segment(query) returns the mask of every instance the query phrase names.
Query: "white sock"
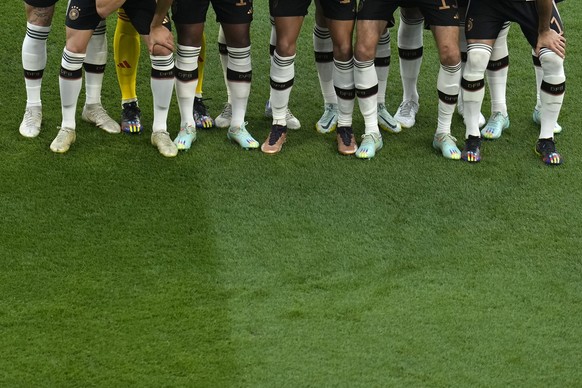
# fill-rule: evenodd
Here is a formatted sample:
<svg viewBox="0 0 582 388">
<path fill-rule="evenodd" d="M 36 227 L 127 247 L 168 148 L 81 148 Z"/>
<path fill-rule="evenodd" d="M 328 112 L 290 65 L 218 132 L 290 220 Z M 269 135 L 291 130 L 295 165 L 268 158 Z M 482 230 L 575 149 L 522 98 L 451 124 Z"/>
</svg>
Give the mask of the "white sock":
<svg viewBox="0 0 582 388">
<path fill-rule="evenodd" d="M 290 95 L 294 81 L 294 65 L 295 55 L 288 57 L 281 57 L 276 51 L 271 59 L 270 76 L 270 99 L 273 115 L 273 124 L 286 126 L 286 112 Z"/>
<path fill-rule="evenodd" d="M 390 45 L 391 41 L 390 33 L 389 29 L 387 29 L 380 37 L 376 51 L 375 66 L 378 82 L 378 86 L 377 103 L 385 104 L 386 90 L 391 58 L 391 49 Z"/>
<path fill-rule="evenodd" d="M 347 61 L 339 61 L 334 59 L 333 76 L 333 83 L 337 97 L 338 111 L 338 119 L 337 126 L 339 127 L 352 126 L 352 119 L 354 107 L 355 92 L 354 75 L 354 61 L 352 57 Z"/>
<path fill-rule="evenodd" d="M 101 93 L 105 67 L 107 60 L 107 56 L 108 52 L 105 19 L 99 23 L 88 43 L 84 65 L 85 73 L 85 91 L 86 97 L 85 104 L 101 104 Z"/>
<path fill-rule="evenodd" d="M 483 44 L 468 44 L 467 61 L 461 83 L 463 90 L 464 120 L 466 127 L 466 139 L 469 135 L 480 137 L 480 132 L 478 123 L 485 90 L 485 81 L 484 77 L 486 69 L 492 50 L 490 46 Z"/>
<path fill-rule="evenodd" d="M 438 108 L 438 123 L 436 133 L 451 133 L 451 128 L 452 116 L 454 112 L 458 98 L 461 78 L 461 61 L 457 65 L 451 66 L 442 65 L 441 63 L 437 80 L 437 88 L 439 97 Z"/>
<path fill-rule="evenodd" d="M 191 125 L 195 125 L 193 110 L 193 106 L 196 89 L 198 82 L 198 59 L 201 51 L 201 47 L 184 46 L 178 44 L 177 48 L 176 59 L 175 85 L 181 120 L 181 128 Z"/>
<path fill-rule="evenodd" d="M 22 46 L 22 64 L 24 72 L 27 96 L 27 107 L 32 106 L 41 106 L 41 87 L 43 74 L 47 61 L 46 42 L 52 26 L 43 27 L 27 23 L 27 31 Z"/>
<path fill-rule="evenodd" d="M 231 93 L 228 82 L 227 77 L 228 53 L 224 32 L 221 25 L 219 23 L 218 40 L 218 50 L 219 52 L 221 65 L 223 73 L 224 81 L 226 87 L 227 97 L 227 102 L 231 104 Z"/>
<path fill-rule="evenodd" d="M 150 55 L 152 67 L 150 83 L 152 92 L 154 113 L 153 118 L 152 130 L 155 132 L 162 132 L 167 130 L 167 118 L 174 85 L 174 64 L 173 53 L 165 56 L 158 56 Z"/>
<path fill-rule="evenodd" d="M 506 92 L 507 78 L 509 62 L 509 56 L 507 44 L 507 37 L 509 30 L 509 23 L 506 23 L 498 36 L 493 47 L 491 56 L 488 64 L 486 73 L 491 97 L 491 112 L 500 112 L 507 117 Z"/>
<path fill-rule="evenodd" d="M 373 60 L 360 62 L 354 58 L 354 76 L 357 98 L 360 111 L 364 119 L 366 134 L 373 133 L 379 134 L 379 130 L 377 118 L 377 103 L 378 81 Z"/>
<path fill-rule="evenodd" d="M 400 62 L 400 68 L 403 91 L 403 101 L 410 100 L 418 103 L 419 97 L 417 89 L 418 75 L 419 75 L 423 52 L 423 37 L 424 19 L 406 19 L 401 16 L 401 22 L 398 29 L 398 43 Z"/>
<path fill-rule="evenodd" d="M 63 51 L 59 81 L 59 85 L 61 101 L 62 117 L 61 127 L 65 128 L 75 129 L 76 125 L 75 116 L 78 98 L 82 85 L 82 68 L 86 53 L 75 53 L 71 52 L 65 48 Z"/>
<path fill-rule="evenodd" d="M 552 51 L 546 48 L 541 48 L 539 57 L 543 71 L 543 78 L 540 90 L 541 106 L 541 121 L 540 138 L 553 138 L 554 131 L 562 105 L 564 97 L 566 77 L 564 71 L 564 60 Z"/>
<path fill-rule="evenodd" d="M 337 103 L 337 98 L 335 92 L 333 78 L 333 46 L 330 34 L 329 29 L 315 25 L 313 31 L 313 42 L 315 62 L 323 98 L 325 104 L 332 103 Z"/>
<path fill-rule="evenodd" d="M 251 56 L 251 46 L 241 48 L 227 47 L 229 59 L 227 73 L 227 77 L 231 94 L 232 113 L 231 126 L 238 127 L 243 124 L 245 117 L 251 86 L 252 75 Z"/>
</svg>

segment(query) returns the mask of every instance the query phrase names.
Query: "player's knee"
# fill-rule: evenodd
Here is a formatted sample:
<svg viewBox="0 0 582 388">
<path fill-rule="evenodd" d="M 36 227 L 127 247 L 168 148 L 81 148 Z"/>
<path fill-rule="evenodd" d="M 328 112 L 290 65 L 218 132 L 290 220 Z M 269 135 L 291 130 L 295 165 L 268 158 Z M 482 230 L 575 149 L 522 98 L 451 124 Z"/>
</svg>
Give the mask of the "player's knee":
<svg viewBox="0 0 582 388">
<path fill-rule="evenodd" d="M 354 49 L 354 57 L 359 61 L 367 61 L 375 59 L 376 45 L 365 44 L 365 42 L 358 42 Z"/>
<path fill-rule="evenodd" d="M 491 48 L 487 49 L 485 47 L 469 45 L 467 56 L 467 61 L 464 72 L 463 77 L 468 80 L 477 80 L 483 78 L 488 64 L 491 53 Z"/>
<path fill-rule="evenodd" d="M 439 54 L 441 64 L 448 66 L 453 66 L 457 64 L 461 61 L 460 51 L 458 45 L 445 45 L 441 47 Z"/>
<path fill-rule="evenodd" d="M 352 46 L 351 41 L 347 41 L 349 42 L 343 42 L 340 44 L 334 45 L 334 58 L 341 61 L 345 61 L 349 60 L 352 56 Z"/>
<path fill-rule="evenodd" d="M 296 51 L 296 44 L 295 42 L 291 42 L 287 40 L 278 40 L 277 42 L 276 51 L 280 57 L 289 57 L 295 55 Z"/>
<path fill-rule="evenodd" d="M 151 54 L 155 56 L 167 56 L 173 53 L 172 52 L 172 51 L 164 46 L 158 45 L 154 45 L 153 49 L 152 47 L 152 52 Z"/>
<path fill-rule="evenodd" d="M 559 56 L 551 50 L 543 49 L 539 57 L 544 76 L 543 77 L 545 81 L 551 84 L 560 84 L 565 82 L 564 64 L 564 60 Z"/>
</svg>

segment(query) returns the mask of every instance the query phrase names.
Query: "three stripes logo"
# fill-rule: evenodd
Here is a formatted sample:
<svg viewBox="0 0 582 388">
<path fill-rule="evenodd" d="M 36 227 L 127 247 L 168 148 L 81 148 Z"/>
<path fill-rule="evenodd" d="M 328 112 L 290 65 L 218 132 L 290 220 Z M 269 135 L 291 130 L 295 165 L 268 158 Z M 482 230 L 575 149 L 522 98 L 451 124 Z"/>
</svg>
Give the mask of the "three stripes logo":
<svg viewBox="0 0 582 388">
<path fill-rule="evenodd" d="M 133 67 L 125 60 L 117 64 L 117 67 L 122 68 L 126 68 L 128 69 Z"/>
</svg>

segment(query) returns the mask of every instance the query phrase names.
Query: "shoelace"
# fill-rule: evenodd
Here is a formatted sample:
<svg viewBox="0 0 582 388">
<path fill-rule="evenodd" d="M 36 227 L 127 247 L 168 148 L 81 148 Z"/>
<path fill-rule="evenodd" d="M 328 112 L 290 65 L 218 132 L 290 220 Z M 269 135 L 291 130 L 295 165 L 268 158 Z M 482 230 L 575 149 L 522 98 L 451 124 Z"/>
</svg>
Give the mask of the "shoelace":
<svg viewBox="0 0 582 388">
<path fill-rule="evenodd" d="M 111 120 L 106 111 L 103 107 L 100 106 L 92 112 L 96 120 L 94 121 L 99 122 L 103 122 Z"/>
<path fill-rule="evenodd" d="M 269 145 L 273 145 L 279 140 L 281 136 L 285 131 L 285 127 L 278 125 L 274 125 L 269 135 Z"/>
<path fill-rule="evenodd" d="M 221 116 L 232 116 L 232 108 L 231 104 L 227 103 L 226 103 L 221 113 Z"/>
<path fill-rule="evenodd" d="M 40 112 L 34 112 L 30 109 L 26 109 L 26 113 L 24 119 L 26 127 L 27 126 L 33 126 L 37 124 L 36 122 L 41 120 L 40 119 Z"/>
<path fill-rule="evenodd" d="M 550 140 L 544 139 L 540 139 L 539 144 L 539 148 L 542 153 L 547 154 L 555 153 L 556 152 L 555 147 L 555 143 Z"/>
<path fill-rule="evenodd" d="M 141 112 L 138 106 L 134 103 L 130 103 L 124 107 L 124 115 L 128 118 L 134 119 L 139 116 Z"/>
<path fill-rule="evenodd" d="M 350 128 L 344 127 L 342 128 L 338 128 L 338 133 L 344 145 L 349 146 L 351 143 L 352 132 Z"/>
<path fill-rule="evenodd" d="M 295 117 L 292 113 L 288 107 L 287 109 L 286 116 L 286 120 L 290 120 L 295 119 Z"/>
<path fill-rule="evenodd" d="M 413 108 L 413 104 L 412 101 L 408 101 L 404 103 L 403 103 L 400 109 L 401 115 L 404 116 L 408 116 L 410 115 Z"/>
<path fill-rule="evenodd" d="M 194 110 L 199 114 L 203 116 L 208 116 L 208 113 L 206 105 L 205 106 L 204 101 L 209 100 L 211 99 L 195 98 L 194 101 Z"/>
</svg>

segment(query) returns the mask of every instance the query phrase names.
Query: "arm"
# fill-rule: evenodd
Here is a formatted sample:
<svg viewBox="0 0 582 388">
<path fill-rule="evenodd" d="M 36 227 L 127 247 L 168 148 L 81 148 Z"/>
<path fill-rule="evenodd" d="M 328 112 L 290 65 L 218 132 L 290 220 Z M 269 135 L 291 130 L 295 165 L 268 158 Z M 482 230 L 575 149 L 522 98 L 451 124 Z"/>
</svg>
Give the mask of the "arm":
<svg viewBox="0 0 582 388">
<path fill-rule="evenodd" d="M 96 0 L 96 8 L 99 15 L 104 19 L 119 8 L 125 3 L 125 0 Z"/>
<path fill-rule="evenodd" d="M 158 0 L 156 10 L 150 26 L 150 32 L 148 42 L 148 48 L 151 54 L 153 53 L 155 46 L 158 45 L 162 46 L 172 51 L 174 50 L 174 42 L 172 33 L 167 28 L 163 26 L 163 20 L 167 17 L 168 11 L 174 0 Z"/>
<path fill-rule="evenodd" d="M 534 52 L 539 55 L 540 48 L 548 48 L 554 52 L 562 58 L 565 58 L 565 45 L 566 41 L 564 37 L 553 30 L 552 30 L 550 26 L 552 18 L 554 4 L 553 0 L 536 0 L 539 20 L 538 21 L 538 41 Z"/>
</svg>

